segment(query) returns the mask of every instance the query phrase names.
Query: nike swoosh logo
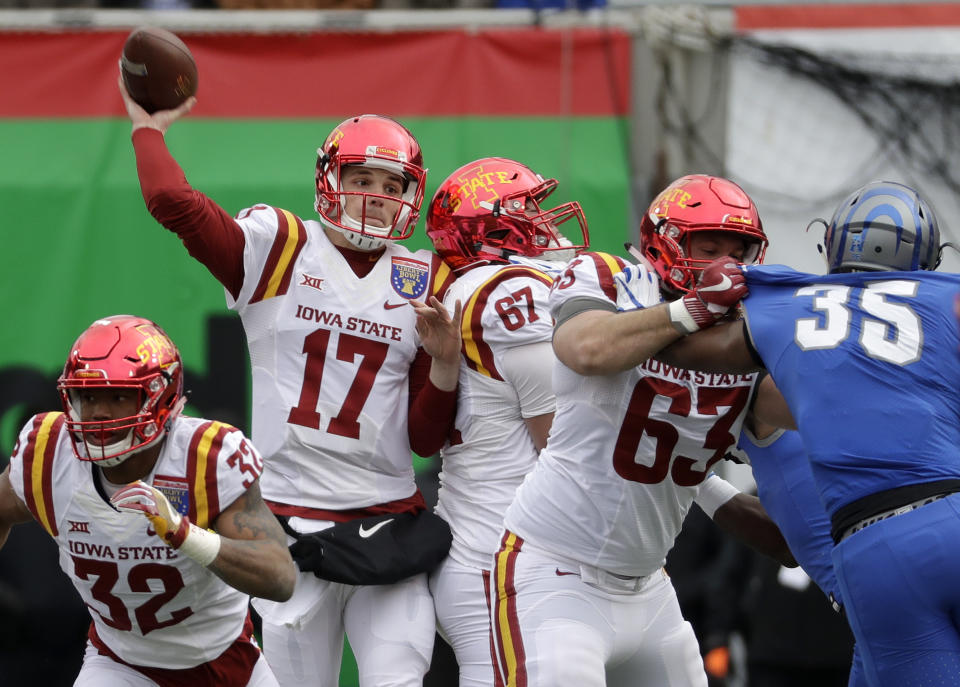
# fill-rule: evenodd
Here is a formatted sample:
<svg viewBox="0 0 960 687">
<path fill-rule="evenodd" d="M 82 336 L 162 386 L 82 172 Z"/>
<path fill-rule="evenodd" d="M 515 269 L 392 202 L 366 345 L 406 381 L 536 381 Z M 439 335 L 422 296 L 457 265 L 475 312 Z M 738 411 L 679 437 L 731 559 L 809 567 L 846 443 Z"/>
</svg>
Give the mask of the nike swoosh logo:
<svg viewBox="0 0 960 687">
<path fill-rule="evenodd" d="M 720 283 L 712 286 L 699 288 L 700 291 L 723 291 L 732 288 L 732 282 L 727 274 L 723 274 L 722 278 Z"/>
<path fill-rule="evenodd" d="M 362 523 L 359 527 L 359 536 L 362 538 L 369 538 L 379 530 L 394 520 L 392 518 L 380 522 L 368 529 L 365 529 Z"/>
<path fill-rule="evenodd" d="M 386 310 L 390 310 L 394 309 L 408 305 L 408 302 L 396 303 L 389 303 L 388 301 L 384 301 L 383 308 Z"/>
<path fill-rule="evenodd" d="M 555 572 L 557 576 L 577 575 L 578 573 L 577 572 L 565 571 L 561 571 L 557 567 Z"/>
</svg>

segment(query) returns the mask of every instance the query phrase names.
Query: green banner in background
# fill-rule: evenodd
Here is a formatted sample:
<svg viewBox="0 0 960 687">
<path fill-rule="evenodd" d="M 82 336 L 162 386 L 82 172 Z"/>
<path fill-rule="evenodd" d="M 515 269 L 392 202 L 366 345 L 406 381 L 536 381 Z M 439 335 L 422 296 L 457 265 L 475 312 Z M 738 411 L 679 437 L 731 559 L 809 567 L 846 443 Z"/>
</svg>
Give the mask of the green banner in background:
<svg viewBox="0 0 960 687">
<path fill-rule="evenodd" d="M 157 224 L 145 209 L 137 180 L 128 121 L 114 118 L 83 120 L 0 120 L 0 146 L 6 163 L 0 168 L 0 206 L 3 210 L 4 265 L 1 278 L 6 326 L 0 333 L 0 445 L 5 463 L 22 423 L 35 411 L 58 408 L 54 382 L 74 338 L 96 317 L 123 312 L 147 316 L 164 326 L 183 352 L 192 413 L 248 426 L 248 363 L 240 320 L 226 309 L 222 288 L 201 264 L 191 258 L 177 237 Z M 537 118 L 406 119 L 421 143 L 429 171 L 427 200 L 446 175 L 468 160 L 493 155 L 517 158 L 540 173 L 561 180 L 551 201 L 580 200 L 588 217 L 594 248 L 618 253 L 628 233 L 626 145 L 620 135 L 622 122 L 612 118 L 543 119 Z M 242 120 L 184 119 L 168 131 L 167 142 L 191 182 L 233 214 L 257 202 L 279 206 L 312 220 L 314 153 L 337 120 Z M 357 687 L 356 663 L 349 649 L 344 652 L 341 686 Z M 410 245 L 428 247 L 422 220 Z M 428 459 L 414 459 L 418 471 L 435 467 Z"/>
<path fill-rule="evenodd" d="M 162 325 L 180 347 L 188 370 L 188 387 L 195 376 L 209 373 L 208 362 L 229 352 L 210 348 L 224 343 L 211 341 L 208 320 L 214 315 L 229 316 L 221 287 L 203 266 L 192 259 L 175 236 L 158 225 L 147 212 L 139 190 L 128 120 L 116 118 L 90 119 L 0 119 L 0 146 L 5 164 L 0 168 L 0 204 L 3 208 L 4 268 L 0 275 L 6 326 L 0 335 L 0 444 L 9 452 L 26 399 L 41 398 L 57 403 L 51 386 L 73 340 L 96 317 L 124 312 L 150 317 Z M 561 184 L 550 201 L 580 200 L 587 214 L 594 249 L 619 252 L 628 230 L 626 143 L 621 136 L 623 122 L 614 117 L 546 118 L 413 118 L 404 121 L 422 143 L 428 174 L 427 202 L 445 175 L 471 159 L 493 155 L 518 158 L 543 175 L 557 177 Z M 187 118 L 171 127 L 166 141 L 191 182 L 232 214 L 259 202 L 283 207 L 307 219 L 313 218 L 313 179 L 317 148 L 339 119 L 236 120 Z M 45 378 L 48 390 L 11 388 L 10 371 L 26 368 Z M 214 400 L 193 394 L 204 415 L 222 406 Z M 429 247 L 421 221 L 411 246 Z M 229 412 L 227 418 L 246 426 L 247 420 Z M 245 379 L 246 369 L 234 371 Z"/>
<path fill-rule="evenodd" d="M 191 183 L 233 214 L 258 202 L 278 206 L 313 220 L 315 153 L 333 126 L 349 116 L 369 112 L 395 116 L 419 138 L 428 172 L 426 204 L 446 175 L 473 159 L 492 156 L 512 157 L 561 183 L 549 203 L 579 200 L 587 216 L 594 249 L 620 253 L 630 225 L 627 105 L 630 101 L 630 36 L 616 28 L 547 29 L 514 27 L 491 30 L 180 33 L 196 58 L 200 75 L 197 108 L 167 132 L 167 143 Z M 34 412 L 60 407 L 54 384 L 73 339 L 97 317 L 125 312 L 151 318 L 165 328 L 182 351 L 191 413 L 249 427 L 249 364 L 240 320 L 226 308 L 222 287 L 184 249 L 177 237 L 156 224 L 145 208 L 138 184 L 128 122 L 116 87 L 117 63 L 128 30 L 0 31 L 0 232 L 3 242 L 0 288 L 5 326 L 0 331 L 0 459 L 2 468 L 24 421 Z M 347 647 L 341 677 L 342 687 L 357 686 L 357 666 Z M 437 665 L 425 684 L 452 684 L 456 678 Z M 410 247 L 429 247 L 421 221 Z M 417 468 L 436 466 L 417 458 Z"/>
<path fill-rule="evenodd" d="M 396 117 L 419 138 L 429 170 L 426 203 L 446 175 L 476 157 L 511 156 L 561 183 L 552 201 L 579 200 L 587 213 L 594 249 L 620 251 L 629 229 L 628 104 L 630 100 L 630 41 L 627 33 L 615 27 L 548 29 L 514 27 L 477 30 L 245 32 L 182 31 L 199 69 L 198 105 L 167 132 L 167 143 L 191 182 L 232 214 L 259 202 L 281 207 L 312 220 L 316 151 L 332 128 L 348 116 L 371 111 Z M 0 277 L 6 326 L 0 333 L 0 449 L 8 453 L 25 414 L 59 406 L 53 385 L 71 342 L 94 318 L 129 312 L 154 319 L 169 332 L 183 354 L 192 412 L 248 427 L 248 375 L 245 340 L 237 318 L 226 309 L 222 288 L 146 210 L 139 189 L 127 119 L 117 89 L 117 61 L 129 30 L 0 31 L 0 192 L 4 264 Z M 429 247 L 421 221 L 411 247 Z"/>
</svg>

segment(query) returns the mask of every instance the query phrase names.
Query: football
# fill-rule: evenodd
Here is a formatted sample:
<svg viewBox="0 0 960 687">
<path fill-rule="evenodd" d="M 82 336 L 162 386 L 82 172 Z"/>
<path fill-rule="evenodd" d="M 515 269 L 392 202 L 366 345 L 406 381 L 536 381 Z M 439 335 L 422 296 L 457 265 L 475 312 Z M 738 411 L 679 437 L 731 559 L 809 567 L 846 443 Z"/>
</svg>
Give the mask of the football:
<svg viewBox="0 0 960 687">
<path fill-rule="evenodd" d="M 132 31 L 124 45 L 121 58 L 121 71 L 124 84 L 131 97 L 149 113 L 177 107 L 197 91 L 198 75 L 196 63 L 186 44 L 172 32 L 156 27 L 141 27 Z"/>
</svg>

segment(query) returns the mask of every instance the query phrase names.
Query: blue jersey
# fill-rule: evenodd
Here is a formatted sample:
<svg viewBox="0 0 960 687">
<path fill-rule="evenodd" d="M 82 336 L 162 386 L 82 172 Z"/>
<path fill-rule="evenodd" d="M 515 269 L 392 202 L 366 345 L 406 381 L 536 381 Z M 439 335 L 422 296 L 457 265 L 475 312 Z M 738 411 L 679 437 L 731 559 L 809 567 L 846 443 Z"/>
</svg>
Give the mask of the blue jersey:
<svg viewBox="0 0 960 687">
<path fill-rule="evenodd" d="M 830 535 L 830 524 L 814 483 L 808 458 L 799 434 L 794 431 L 781 431 L 763 439 L 756 439 L 748 430 L 742 430 L 737 447 L 748 455 L 757 488 L 757 494 L 766 511 L 779 528 L 799 564 L 823 592 L 836 598 L 840 597 L 830 553 L 834 545 Z"/>
<path fill-rule="evenodd" d="M 960 275 L 925 272 L 877 272 L 825 275 L 803 274 L 781 266 L 756 266 L 745 269 L 750 295 L 743 302 L 749 337 L 786 400 L 802 436 L 824 506 L 831 517 L 838 508 L 873 493 L 917 483 L 960 477 L 960 338 L 952 304 L 960 288 Z"/>
</svg>

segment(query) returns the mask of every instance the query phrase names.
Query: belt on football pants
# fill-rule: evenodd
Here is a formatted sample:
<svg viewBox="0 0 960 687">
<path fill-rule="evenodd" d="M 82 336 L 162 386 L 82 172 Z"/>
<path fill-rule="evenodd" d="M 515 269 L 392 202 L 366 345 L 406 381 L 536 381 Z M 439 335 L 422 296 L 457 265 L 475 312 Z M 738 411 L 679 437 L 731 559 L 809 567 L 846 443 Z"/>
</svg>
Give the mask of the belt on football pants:
<svg viewBox="0 0 960 687">
<path fill-rule="evenodd" d="M 560 564 L 564 569 L 557 568 L 556 574 L 561 576 L 569 574 L 578 576 L 581 581 L 593 587 L 617 594 L 640 592 L 662 568 L 644 576 L 630 576 L 617 573 L 572 559 L 532 545 L 524 540 L 522 548 L 522 552 L 532 553 Z"/>
<path fill-rule="evenodd" d="M 883 520 L 915 510 L 925 505 L 942 499 L 950 494 L 945 493 L 932 496 L 909 503 L 902 506 L 878 513 L 870 517 L 864 519 L 852 525 L 843 532 L 840 536 L 839 541 L 842 541 L 851 535 L 871 525 Z"/>
<path fill-rule="evenodd" d="M 960 492 L 960 478 L 949 478 L 912 484 L 872 493 L 858 499 L 839 508 L 830 516 L 831 526 L 831 537 L 835 544 L 856 531 L 881 520 L 911 511 L 933 501 L 955 492 Z"/>
</svg>

